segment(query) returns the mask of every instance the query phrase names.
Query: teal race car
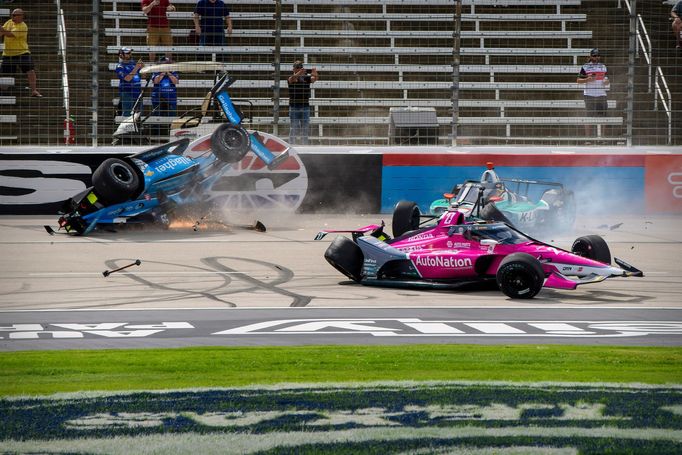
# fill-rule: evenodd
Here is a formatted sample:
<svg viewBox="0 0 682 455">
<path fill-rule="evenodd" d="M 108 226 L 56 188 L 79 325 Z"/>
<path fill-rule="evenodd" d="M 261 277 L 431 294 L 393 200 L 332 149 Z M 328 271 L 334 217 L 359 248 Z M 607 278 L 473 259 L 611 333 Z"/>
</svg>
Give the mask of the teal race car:
<svg viewBox="0 0 682 455">
<path fill-rule="evenodd" d="M 468 180 L 455 186 L 451 192 L 444 194 L 444 198 L 433 201 L 429 209 L 430 214 L 425 216 L 421 215 L 415 203 L 407 201 L 399 201 L 394 212 L 398 226 L 408 230 L 419 224 L 418 218 L 436 218 L 450 210 L 460 211 L 468 218 L 477 218 L 492 221 L 502 221 L 518 229 L 533 232 L 549 229 L 569 229 L 573 227 L 576 215 L 576 206 L 574 193 L 564 187 L 562 183 L 519 179 L 501 179 L 494 169 L 493 163 L 488 162 L 486 169 L 479 180 Z"/>
</svg>

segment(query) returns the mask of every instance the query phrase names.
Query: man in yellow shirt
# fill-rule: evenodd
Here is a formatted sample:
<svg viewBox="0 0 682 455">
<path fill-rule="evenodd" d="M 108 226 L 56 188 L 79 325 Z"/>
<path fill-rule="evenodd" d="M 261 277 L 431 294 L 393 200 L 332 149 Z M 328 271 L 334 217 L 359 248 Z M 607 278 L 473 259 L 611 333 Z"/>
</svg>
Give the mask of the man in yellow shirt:
<svg viewBox="0 0 682 455">
<path fill-rule="evenodd" d="M 4 46 L 2 64 L 0 67 L 0 73 L 5 74 L 12 74 L 17 73 L 19 69 L 26 74 L 30 88 L 34 97 L 43 97 L 37 89 L 37 78 L 27 41 L 28 27 L 24 21 L 24 14 L 23 10 L 17 8 L 12 11 L 11 19 L 7 20 L 0 31 L 0 35 L 4 36 Z"/>
</svg>

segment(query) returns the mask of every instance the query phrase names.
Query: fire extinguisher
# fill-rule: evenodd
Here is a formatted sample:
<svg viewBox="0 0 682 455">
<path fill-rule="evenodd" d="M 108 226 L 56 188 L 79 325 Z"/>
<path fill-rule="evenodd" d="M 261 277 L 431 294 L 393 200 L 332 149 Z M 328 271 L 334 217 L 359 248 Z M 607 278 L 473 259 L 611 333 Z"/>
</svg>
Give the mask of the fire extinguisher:
<svg viewBox="0 0 682 455">
<path fill-rule="evenodd" d="M 63 132 L 64 136 L 64 142 L 66 145 L 75 143 L 75 119 L 71 116 L 64 120 Z"/>
</svg>

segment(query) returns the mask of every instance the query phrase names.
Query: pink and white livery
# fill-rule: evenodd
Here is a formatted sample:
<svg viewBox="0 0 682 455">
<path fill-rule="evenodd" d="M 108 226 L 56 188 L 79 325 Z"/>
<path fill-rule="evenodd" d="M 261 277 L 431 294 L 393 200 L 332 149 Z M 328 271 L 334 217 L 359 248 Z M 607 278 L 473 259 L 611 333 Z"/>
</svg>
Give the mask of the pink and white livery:
<svg viewBox="0 0 682 455">
<path fill-rule="evenodd" d="M 384 225 L 374 224 L 350 231 L 328 230 L 319 232 L 315 240 L 320 240 L 329 233 L 351 233 L 352 239 L 339 235 L 330 245 L 325 253 L 326 260 L 339 271 L 354 281 L 367 285 L 439 288 L 452 288 L 470 283 L 495 280 L 503 293 L 512 298 L 528 299 L 534 297 L 543 287 L 559 289 L 575 289 L 578 285 L 599 282 L 612 277 L 644 276 L 641 271 L 621 260 L 613 258 L 617 266 L 611 265 L 611 254 L 605 241 L 597 235 L 588 235 L 575 240 L 570 252 L 533 239 L 507 224 L 499 222 L 465 222 L 463 214 L 456 211 L 448 211 L 441 216 L 436 225 L 410 231 L 396 238 L 391 238 L 383 232 Z"/>
</svg>

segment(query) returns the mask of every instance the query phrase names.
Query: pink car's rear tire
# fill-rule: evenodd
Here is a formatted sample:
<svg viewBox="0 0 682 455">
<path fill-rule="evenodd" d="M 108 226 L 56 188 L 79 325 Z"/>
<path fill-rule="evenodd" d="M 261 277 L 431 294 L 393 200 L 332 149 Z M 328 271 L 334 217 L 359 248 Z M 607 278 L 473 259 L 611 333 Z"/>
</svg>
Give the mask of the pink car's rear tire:
<svg viewBox="0 0 682 455">
<path fill-rule="evenodd" d="M 324 257 L 334 268 L 349 278 L 357 282 L 361 281 L 362 275 L 361 273 L 364 260 L 363 254 L 359 246 L 351 240 L 342 236 L 338 236 L 330 245 L 325 252 Z"/>
<path fill-rule="evenodd" d="M 542 266 L 538 260 L 532 256 L 526 253 L 514 253 L 505 257 L 500 264 L 496 275 L 496 279 L 498 286 L 503 293 L 509 297 L 515 299 L 529 299 L 534 297 L 541 289 L 543 285 L 545 276 Z"/>
</svg>

